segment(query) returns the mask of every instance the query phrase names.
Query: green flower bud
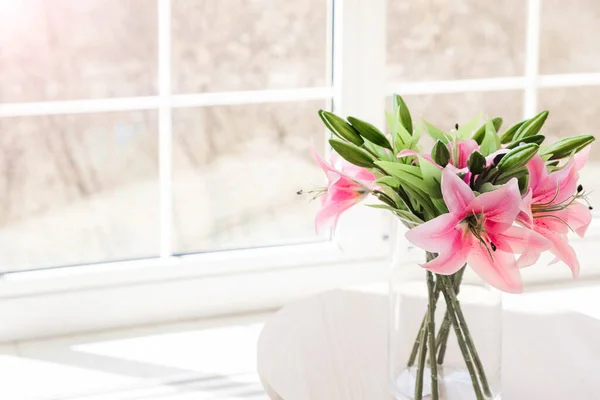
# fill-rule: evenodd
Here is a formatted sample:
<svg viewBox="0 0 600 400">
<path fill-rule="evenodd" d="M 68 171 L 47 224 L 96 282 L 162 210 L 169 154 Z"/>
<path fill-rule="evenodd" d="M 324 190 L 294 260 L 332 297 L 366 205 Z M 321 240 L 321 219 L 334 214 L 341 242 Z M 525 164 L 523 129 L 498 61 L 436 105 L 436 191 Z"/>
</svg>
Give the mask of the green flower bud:
<svg viewBox="0 0 600 400">
<path fill-rule="evenodd" d="M 543 155 L 551 155 L 550 160 L 554 160 L 563 158 L 568 156 L 581 150 L 594 141 L 596 139 L 591 135 L 581 135 L 577 136 L 565 138 L 558 141 L 542 151 L 540 154 Z"/>
<path fill-rule="evenodd" d="M 431 154 L 434 161 L 440 166 L 445 167 L 449 163 L 450 159 L 450 153 L 446 145 L 439 139 L 434 146 Z"/>
<path fill-rule="evenodd" d="M 370 123 L 361 120 L 353 117 L 348 117 L 348 121 L 363 138 L 368 140 L 374 144 L 378 146 L 393 150 L 391 145 L 388 140 L 382 132 Z"/>
<path fill-rule="evenodd" d="M 353 164 L 361 167 L 370 168 L 374 168 L 374 160 L 372 156 L 367 152 L 356 146 L 350 143 L 336 139 L 330 139 L 329 142 L 332 148 L 343 158 L 349 162 Z"/>
<path fill-rule="evenodd" d="M 363 140 L 355 128 L 343 119 L 332 113 L 323 110 L 319 110 L 318 114 L 323 121 L 327 128 L 333 133 L 340 138 L 352 143 L 360 147 L 364 142 Z"/>
<path fill-rule="evenodd" d="M 472 139 L 474 140 L 479 144 L 481 145 L 485 137 L 486 129 L 486 124 L 484 124 L 473 134 Z M 496 117 L 492 119 L 492 123 L 496 131 L 497 132 L 500 128 L 503 122 L 503 119 L 499 117 Z"/>
<path fill-rule="evenodd" d="M 501 143 L 504 144 L 508 143 L 512 141 L 514 136 L 521 126 L 529 120 L 524 120 L 522 121 L 517 123 L 504 132 L 500 139 L 501 139 Z"/>
<path fill-rule="evenodd" d="M 522 125 L 514 135 L 514 140 L 518 140 L 527 137 L 535 135 L 540 131 L 546 120 L 548 116 L 549 112 L 547 111 L 542 111 L 534 117 L 529 120 Z"/>
<path fill-rule="evenodd" d="M 530 143 L 534 143 L 540 145 L 545 140 L 545 136 L 538 134 L 536 135 L 530 136 L 522 139 L 516 140 L 506 147 L 509 149 L 517 148 L 516 147 L 523 143 L 525 144 Z"/>
<path fill-rule="evenodd" d="M 503 157 L 498 164 L 497 167 L 499 171 L 504 172 L 519 168 L 525 166 L 530 159 L 536 154 L 539 148 L 539 145 L 532 143 L 519 146 L 512 150 Z"/>
<path fill-rule="evenodd" d="M 470 156 L 467 162 L 467 165 L 471 173 L 476 174 L 481 174 L 485 170 L 486 166 L 486 160 L 484 156 L 478 151 L 474 151 Z"/>
</svg>

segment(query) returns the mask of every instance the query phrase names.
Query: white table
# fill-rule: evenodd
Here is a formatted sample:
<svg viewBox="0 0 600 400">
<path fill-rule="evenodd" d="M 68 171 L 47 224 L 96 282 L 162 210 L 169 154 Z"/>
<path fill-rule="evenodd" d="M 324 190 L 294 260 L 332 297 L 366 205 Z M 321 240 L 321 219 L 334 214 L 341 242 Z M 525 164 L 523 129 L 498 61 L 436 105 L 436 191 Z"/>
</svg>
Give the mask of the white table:
<svg viewBox="0 0 600 400">
<path fill-rule="evenodd" d="M 387 297 L 384 288 L 329 291 L 289 305 L 283 308 L 266 323 L 258 341 L 258 371 L 266 391 L 273 400 L 391 400 L 387 386 Z M 566 290 L 547 291 L 516 296 L 505 296 L 503 355 L 503 400 L 551 400 L 600 399 L 600 287 L 580 287 Z"/>
</svg>

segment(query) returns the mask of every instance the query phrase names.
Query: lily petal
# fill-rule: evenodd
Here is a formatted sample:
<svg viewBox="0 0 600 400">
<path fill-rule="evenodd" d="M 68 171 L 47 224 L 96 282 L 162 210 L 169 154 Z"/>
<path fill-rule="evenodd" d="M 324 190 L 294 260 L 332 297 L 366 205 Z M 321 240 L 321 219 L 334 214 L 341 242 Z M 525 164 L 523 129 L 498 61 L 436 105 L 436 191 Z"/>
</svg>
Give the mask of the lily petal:
<svg viewBox="0 0 600 400">
<path fill-rule="evenodd" d="M 421 264 L 421 266 L 435 273 L 445 275 L 452 275 L 463 267 L 467 260 L 470 247 L 469 245 L 458 246 L 458 250 L 446 253 L 439 254 L 435 259 L 425 264 Z"/>
<path fill-rule="evenodd" d="M 553 245 L 550 251 L 556 256 L 557 260 L 553 261 L 551 264 L 559 260 L 565 263 L 571 270 L 573 278 L 577 278 L 579 275 L 580 265 L 574 250 L 568 243 L 568 239 L 566 234 L 555 233 L 554 231 L 536 223 L 535 229 L 544 236 L 551 241 Z"/>
<path fill-rule="evenodd" d="M 498 250 L 493 253 L 493 260 L 488 251 L 478 241 L 472 245 L 471 251 L 468 257 L 468 263 L 475 272 L 490 285 L 502 291 L 510 293 L 521 293 L 523 289 L 522 279 L 515 258 L 514 254 Z"/>
<path fill-rule="evenodd" d="M 455 215 L 450 213 L 446 213 L 413 228 L 408 231 L 405 236 L 414 245 L 430 252 L 441 253 L 455 251 L 456 244 L 464 234 L 465 227 L 458 225 L 460 218 Z"/>
<path fill-rule="evenodd" d="M 360 198 L 356 197 L 354 199 L 343 201 L 331 201 L 330 199 L 326 199 L 321 208 L 318 212 L 315 219 L 315 228 L 318 234 L 328 229 L 335 229 L 340 216 L 344 212 L 356 204 Z"/>
<path fill-rule="evenodd" d="M 579 202 L 575 201 L 565 210 L 563 210 L 567 212 L 567 216 L 566 220 L 568 225 L 581 237 L 583 238 L 592 220 L 592 216 L 591 212 L 587 206 Z"/>
<path fill-rule="evenodd" d="M 552 242 L 542 235 L 533 230 L 517 226 L 512 226 L 501 233 L 493 235 L 493 240 L 498 249 L 505 252 L 521 254 L 517 261 L 517 266 L 521 268 L 533 265 L 539 259 L 541 254 L 552 247 Z"/>
<path fill-rule="evenodd" d="M 441 186 L 442 195 L 448 209 L 452 213 L 459 215 L 460 219 L 466 213 L 468 205 L 475 199 L 475 195 L 469 186 L 455 174 L 451 168 L 445 168 L 442 173 Z"/>
<path fill-rule="evenodd" d="M 518 186 L 517 180 L 513 178 L 502 187 L 493 191 L 484 193 L 477 197 L 469 204 L 468 209 L 475 213 L 483 213 L 485 216 L 484 225 L 487 232 L 503 231 L 512 225 L 520 211 L 521 201 L 522 201 Z"/>
</svg>

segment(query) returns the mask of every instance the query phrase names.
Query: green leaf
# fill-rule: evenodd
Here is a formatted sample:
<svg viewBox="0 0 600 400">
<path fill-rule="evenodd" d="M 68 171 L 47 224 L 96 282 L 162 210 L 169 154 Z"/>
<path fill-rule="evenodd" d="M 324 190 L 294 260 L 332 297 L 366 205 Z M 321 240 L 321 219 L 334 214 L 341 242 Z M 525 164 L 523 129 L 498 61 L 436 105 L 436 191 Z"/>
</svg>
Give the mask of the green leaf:
<svg viewBox="0 0 600 400">
<path fill-rule="evenodd" d="M 439 140 L 443 142 L 444 143 L 448 143 L 449 141 L 449 136 L 440 129 L 423 119 L 427 133 L 435 140 Z"/>
<path fill-rule="evenodd" d="M 450 159 L 450 153 L 446 145 L 442 141 L 438 140 L 433 147 L 431 154 L 434 161 L 440 166 L 445 167 L 449 163 Z"/>
<path fill-rule="evenodd" d="M 512 141 L 514 136 L 521 126 L 529 120 L 523 120 L 512 126 L 507 130 L 503 134 L 500 139 L 502 144 L 504 144 L 508 143 Z"/>
<path fill-rule="evenodd" d="M 515 148 L 505 155 L 500 161 L 497 165 L 498 171 L 504 172 L 514 170 L 524 166 L 533 158 L 539 149 L 539 145 L 532 143 L 522 145 Z"/>
<path fill-rule="evenodd" d="M 578 136 L 563 138 L 542 151 L 540 154 L 543 156 L 550 156 L 548 160 L 557 160 L 578 152 L 590 144 L 596 139 L 591 135 L 580 135 Z"/>
<path fill-rule="evenodd" d="M 489 182 L 485 182 L 485 183 L 481 185 L 479 189 L 479 193 L 484 193 L 493 191 L 498 189 L 502 186 L 500 185 L 493 185 L 493 184 Z"/>
<path fill-rule="evenodd" d="M 474 151 L 469 157 L 467 164 L 470 172 L 474 174 L 481 174 L 485 170 L 486 166 L 486 160 L 484 156 L 478 151 Z"/>
<path fill-rule="evenodd" d="M 410 133 L 412 133 L 413 129 L 412 119 L 408 108 L 402 97 L 398 94 L 394 94 L 393 96 L 395 107 L 395 112 L 397 113 L 398 119 L 401 125 Z"/>
<path fill-rule="evenodd" d="M 366 122 L 354 117 L 348 117 L 348 120 L 350 123 L 363 138 L 366 139 L 374 144 L 388 149 L 393 150 L 391 145 L 388 140 L 382 132 L 370 123 Z"/>
<path fill-rule="evenodd" d="M 374 160 L 372 156 L 368 153 L 360 148 L 350 143 L 346 142 L 336 139 L 330 139 L 329 142 L 332 148 L 343 158 L 349 162 L 353 164 L 361 167 L 370 168 L 374 168 Z"/>
<path fill-rule="evenodd" d="M 458 130 L 456 131 L 456 135 L 459 140 L 465 140 L 471 137 L 472 134 L 475 130 L 479 123 L 481 119 L 481 114 L 478 114 L 478 115 L 464 125 L 460 125 Z"/>
<path fill-rule="evenodd" d="M 472 139 L 475 140 L 480 146 L 485 136 L 486 129 L 486 125 L 485 123 L 473 134 Z M 499 117 L 496 117 L 492 119 L 492 123 L 496 131 L 497 132 L 500 128 L 503 122 L 503 119 Z"/>
<path fill-rule="evenodd" d="M 493 124 L 491 120 L 486 120 L 486 129 L 485 136 L 481 144 L 480 148 L 480 152 L 485 156 L 491 154 L 500 149 L 501 143 Z"/>
<path fill-rule="evenodd" d="M 396 178 L 392 176 L 386 175 L 376 180 L 376 183 L 380 185 L 384 185 L 390 188 L 395 189 L 399 188 L 401 185 L 401 181 Z"/>
<path fill-rule="evenodd" d="M 358 146 L 362 145 L 364 141 L 359 134 L 348 122 L 334 114 L 323 110 L 319 110 L 318 114 L 328 129 L 340 138 L 348 141 Z"/>
<path fill-rule="evenodd" d="M 426 192 L 430 197 L 435 208 L 439 215 L 448 212 L 448 210 L 443 198 L 441 190 L 441 178 L 442 172 L 440 168 L 429 161 L 420 156 L 418 158 L 422 176 L 426 187 Z"/>
<path fill-rule="evenodd" d="M 527 137 L 535 135 L 540 131 L 546 120 L 548 116 L 549 112 L 547 111 L 542 111 L 519 127 L 519 128 L 515 134 L 513 140 L 518 140 Z"/>
</svg>

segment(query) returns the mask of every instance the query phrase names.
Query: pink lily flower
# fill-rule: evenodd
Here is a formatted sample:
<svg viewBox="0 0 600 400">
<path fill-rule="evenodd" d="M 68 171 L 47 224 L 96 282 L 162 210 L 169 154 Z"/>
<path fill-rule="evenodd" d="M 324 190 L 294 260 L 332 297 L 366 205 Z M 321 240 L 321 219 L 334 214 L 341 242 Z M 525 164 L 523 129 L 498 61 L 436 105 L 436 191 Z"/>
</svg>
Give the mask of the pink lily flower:
<svg viewBox="0 0 600 400">
<path fill-rule="evenodd" d="M 537 154 L 527 165 L 529 172 L 529 186 L 528 191 L 521 204 L 522 211 L 518 216 L 518 221 L 549 239 L 552 243 L 550 250 L 555 256 L 553 263 L 561 260 L 571 269 L 573 277 L 578 278 L 580 265 L 575 252 L 569 244 L 567 235 L 570 227 L 579 237 L 584 237 L 592 218 L 589 207 L 576 200 L 579 191 L 577 186 L 578 178 L 578 172 L 586 162 L 589 152 L 589 147 L 580 152 L 562 169 L 548 174 L 544 160 Z M 540 253 L 531 248 L 526 255 L 528 260 L 527 265 L 532 265 L 539 259 Z"/>
<path fill-rule="evenodd" d="M 366 169 L 354 165 L 341 158 L 337 153 L 332 153 L 332 165 L 327 163 L 313 150 L 313 155 L 321 169 L 326 173 L 328 180 L 327 188 L 325 193 L 321 198 L 321 208 L 316 216 L 316 228 L 317 232 L 321 231 L 328 228 L 335 228 L 338 220 L 341 214 L 359 202 L 369 194 L 375 187 L 374 182 L 376 178 L 374 174 Z M 340 166 L 339 170 L 333 167 L 338 162 Z"/>
<path fill-rule="evenodd" d="M 466 263 L 483 279 L 491 285 L 503 291 L 519 294 L 523 289 L 521 277 L 514 253 L 524 253 L 529 246 L 545 249 L 550 246 L 546 239 L 531 230 L 512 225 L 520 210 L 521 197 L 516 178 L 510 181 L 499 189 L 476 196 L 466 183 L 457 176 L 451 168 L 445 168 L 442 173 L 441 191 L 449 212 L 433 219 L 408 231 L 406 237 L 413 244 L 430 252 L 438 253 L 438 257 L 422 266 L 435 273 L 447 275 L 455 273 Z"/>
</svg>

